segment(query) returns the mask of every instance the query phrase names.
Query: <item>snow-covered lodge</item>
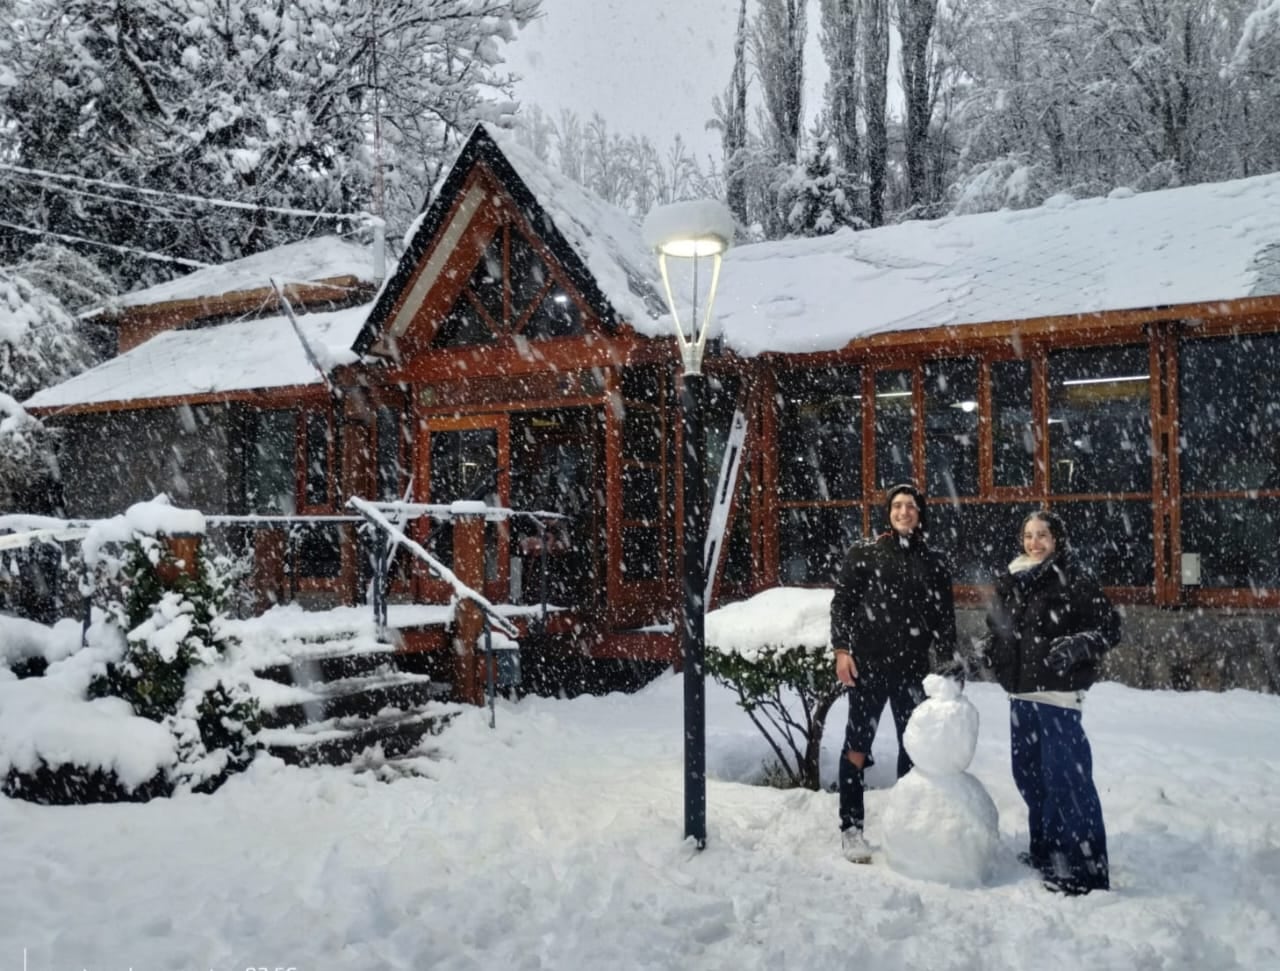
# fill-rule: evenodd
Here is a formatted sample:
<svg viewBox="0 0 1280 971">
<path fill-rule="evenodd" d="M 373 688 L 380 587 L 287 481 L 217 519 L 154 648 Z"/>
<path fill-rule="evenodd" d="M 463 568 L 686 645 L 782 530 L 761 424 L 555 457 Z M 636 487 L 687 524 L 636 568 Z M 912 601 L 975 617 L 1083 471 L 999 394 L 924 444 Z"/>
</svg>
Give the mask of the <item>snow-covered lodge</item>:
<svg viewBox="0 0 1280 971">
<path fill-rule="evenodd" d="M 1112 658 L 1113 675 L 1137 684 L 1280 686 L 1280 173 L 1234 182 L 1078 201 L 737 248 L 726 257 L 715 312 L 706 452 L 712 494 L 736 411 L 745 418 L 739 475 L 717 508 L 725 527 L 713 572 L 717 602 L 778 585 L 829 585 L 845 546 L 883 528 L 883 489 L 908 478 L 926 487 L 933 540 L 953 558 L 959 602 L 978 607 L 992 569 L 1014 556 L 1020 517 L 1044 503 L 1057 509 L 1127 616 L 1126 643 Z M 404 256 L 376 293 L 368 251 L 327 239 L 289 247 L 135 294 L 119 312 L 120 355 L 25 404 L 65 429 L 64 487 L 69 516 L 107 515 L 161 491 L 208 513 L 342 515 L 348 496 L 436 503 L 475 498 L 495 507 L 563 513 L 568 526 L 538 533 L 522 518 L 487 522 L 469 557 L 485 595 L 496 605 L 556 605 L 524 650 L 550 658 L 668 662 L 678 655 L 682 527 L 678 360 L 656 265 L 634 222 L 487 129 L 477 128 L 412 232 Z M 250 534 L 263 602 L 295 599 L 314 606 L 361 601 L 368 579 L 353 524 L 315 519 L 303 528 L 258 528 Z M 395 603 L 445 603 L 450 590 L 406 557 L 390 589 Z M 453 526 L 420 519 L 412 535 L 445 563 L 456 563 Z M 406 650 L 444 651 L 453 635 L 446 625 L 419 624 L 401 632 Z M 268 288 L 270 276 L 288 284 L 310 356 Z"/>
</svg>

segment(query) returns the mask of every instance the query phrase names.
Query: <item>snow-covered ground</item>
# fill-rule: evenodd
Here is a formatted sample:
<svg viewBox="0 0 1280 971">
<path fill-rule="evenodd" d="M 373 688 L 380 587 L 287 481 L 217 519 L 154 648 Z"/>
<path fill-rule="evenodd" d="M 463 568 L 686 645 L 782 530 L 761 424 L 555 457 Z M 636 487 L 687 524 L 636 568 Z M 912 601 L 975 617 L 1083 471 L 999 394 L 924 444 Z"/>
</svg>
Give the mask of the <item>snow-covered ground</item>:
<svg viewBox="0 0 1280 971">
<path fill-rule="evenodd" d="M 499 703 L 494 731 L 484 710 L 469 711 L 433 742 L 439 751 L 416 762 L 427 777 L 386 780 L 341 768 L 294 769 L 266 759 L 210 797 L 186 796 L 146 804 L 52 808 L 0 799 L 0 869 L 10 890 L 0 896 L 0 969 L 296 969 L 667 968 L 1086 968 L 1280 968 L 1280 698 L 1236 691 L 1224 695 L 1137 691 L 1106 683 L 1092 690 L 1085 713 L 1109 832 L 1114 892 L 1079 898 L 1052 896 L 1012 856 L 1025 840 L 1025 813 L 1008 774 L 1007 702 L 995 686 L 976 683 L 966 691 L 981 712 L 981 736 L 971 770 L 989 789 L 999 809 L 1004 854 L 989 887 L 962 891 L 903 877 L 884 865 L 855 866 L 839 857 L 834 793 L 778 790 L 751 784 L 768 753 L 765 743 L 723 688 L 708 686 L 708 847 L 700 853 L 683 842 L 681 678 L 669 673 L 637 695 Z M 885 718 L 870 782 L 890 785 L 893 739 Z M 833 778 L 844 703 L 827 732 L 823 770 Z M 889 791 L 870 791 L 868 837 L 879 847 L 878 819 Z"/>
</svg>

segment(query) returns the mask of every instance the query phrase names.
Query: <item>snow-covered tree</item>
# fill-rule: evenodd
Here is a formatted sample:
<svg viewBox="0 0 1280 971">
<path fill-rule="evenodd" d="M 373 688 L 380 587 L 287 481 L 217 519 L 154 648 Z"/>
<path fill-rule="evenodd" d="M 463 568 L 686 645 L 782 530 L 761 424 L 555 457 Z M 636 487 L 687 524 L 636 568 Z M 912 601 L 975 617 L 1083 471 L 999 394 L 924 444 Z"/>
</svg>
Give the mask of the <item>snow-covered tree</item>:
<svg viewBox="0 0 1280 971">
<path fill-rule="evenodd" d="M 33 506 L 22 511 L 38 512 L 49 511 L 47 498 L 41 495 L 56 471 L 52 434 L 19 405 L 35 391 L 76 374 L 91 362 L 91 353 L 77 333 L 74 321 L 56 297 L 32 285 L 25 277 L 0 266 L 0 507 L 11 509 L 16 502 Z"/>
<path fill-rule="evenodd" d="M 862 63 L 866 125 L 866 165 L 869 195 L 867 217 L 872 227 L 884 223 L 884 209 L 888 162 L 888 135 L 887 116 L 889 41 L 889 0 L 863 0 L 861 33 L 862 41 Z"/>
<path fill-rule="evenodd" d="M 136 531 L 126 545 L 119 571 L 120 582 L 108 598 L 105 611 L 126 637 L 124 654 L 89 684 L 89 697 L 117 696 L 130 703 L 136 715 L 164 724 L 177 740 L 178 763 L 171 772 L 172 783 L 202 792 L 214 790 L 229 774 L 243 769 L 253 758 L 260 711 L 243 680 L 228 667 L 228 651 L 234 642 L 225 622 L 233 574 L 226 562 L 210 560 L 198 546 L 194 563 L 179 563 L 170 544 L 161 536 Z"/>
<path fill-rule="evenodd" d="M 717 95 L 713 100 L 714 117 L 707 125 L 721 133 L 722 154 L 727 205 L 740 226 L 748 224 L 747 193 L 744 171 L 747 162 L 747 83 L 746 60 L 747 26 L 747 1 L 740 0 L 734 44 L 734 61 L 729 84 L 724 93 L 723 100 Z"/>
<path fill-rule="evenodd" d="M 934 99 L 932 60 L 932 34 L 939 0 L 897 0 L 899 36 L 901 40 L 900 71 L 905 103 L 904 140 L 908 201 L 912 207 L 928 202 L 927 172 L 928 146 Z"/>
<path fill-rule="evenodd" d="M 787 228 L 790 235 L 807 236 L 827 235 L 842 227 L 866 228 L 867 224 L 856 212 L 857 184 L 855 178 L 838 163 L 835 151 L 822 136 L 816 136 L 811 148 L 807 149 L 801 162 L 794 166 L 792 174 L 782 185 L 779 195 L 779 203 L 786 208 Z"/>
<path fill-rule="evenodd" d="M 828 68 L 828 78 L 824 91 L 825 111 L 829 124 L 831 143 L 835 150 L 836 160 L 848 173 L 860 172 L 861 158 L 858 126 L 859 94 L 858 71 L 858 37 L 859 17 L 857 0 L 821 0 L 820 9 L 821 21 L 820 42 Z"/>
<path fill-rule="evenodd" d="M 124 286 L 172 274 L 166 259 L 218 262 L 307 235 L 352 227 L 309 212 L 354 213 L 369 209 L 377 156 L 385 172 L 387 217 L 394 234 L 415 216 L 453 146 L 481 119 L 500 120 L 511 115 L 510 77 L 501 72 L 500 44 L 537 14 L 540 0 L 294 0 L 267 3 L 219 0 L 10 0 L 14 13 L 0 22 L 0 62 L 6 70 L 0 89 L 0 155 L 20 167 L 0 184 L 0 206 L 22 216 L 24 227 L 121 248 L 112 272 Z M 215 197 L 239 208 L 202 206 L 193 197 Z M 179 195 L 139 195 L 127 185 Z M 11 252 L 0 252 L 0 262 L 14 262 Z"/>
<path fill-rule="evenodd" d="M 1121 0 L 1027 6 L 1017 0 L 974 0 L 966 5 L 965 29 L 956 33 L 949 51 L 966 86 L 958 102 L 955 128 L 962 155 L 955 197 L 970 200 L 987 193 L 967 185 L 969 179 L 987 180 L 993 164 L 1000 169 L 1002 159 L 1026 159 L 1051 189 L 1079 196 L 1100 194 L 1120 185 L 1144 189 L 1238 177 L 1276 169 L 1280 157 L 1280 47 L 1270 41 L 1273 0 Z"/>
</svg>

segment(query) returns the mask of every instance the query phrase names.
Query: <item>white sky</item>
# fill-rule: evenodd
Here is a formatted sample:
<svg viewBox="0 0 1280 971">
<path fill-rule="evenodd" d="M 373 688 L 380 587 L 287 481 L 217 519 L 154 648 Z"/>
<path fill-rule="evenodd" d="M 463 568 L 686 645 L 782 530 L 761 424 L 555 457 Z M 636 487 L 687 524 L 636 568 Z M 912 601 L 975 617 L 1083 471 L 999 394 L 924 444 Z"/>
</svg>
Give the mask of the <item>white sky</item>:
<svg viewBox="0 0 1280 971">
<path fill-rule="evenodd" d="M 719 134 L 704 128 L 712 113 L 712 98 L 726 90 L 731 70 L 739 0 L 542 0 L 543 17 L 522 32 L 505 53 L 510 68 L 524 78 L 516 88 L 517 97 L 526 104 L 538 104 L 554 121 L 563 107 L 575 111 L 585 123 L 598 110 L 618 135 L 645 134 L 663 152 L 677 133 L 702 158 L 709 154 L 720 161 Z M 811 2 L 808 17 L 810 40 L 806 52 L 806 115 L 819 108 L 826 70 L 817 41 L 819 18 L 817 5 Z M 755 0 L 748 5 L 748 20 L 755 15 Z M 753 77 L 749 85 L 753 98 L 759 89 Z"/>
<path fill-rule="evenodd" d="M 493 731 L 485 709 L 468 709 L 415 764 L 428 777 L 385 780 L 343 769 L 293 769 L 266 758 L 211 797 L 187 796 L 145 804 L 51 808 L 0 798 L 0 868 L 11 891 L 0 896 L 0 967 L 32 969 L 240 969 L 256 965 L 304 969 L 673 968 L 942 969 L 1171 968 L 1262 969 L 1280 966 L 1280 760 L 1275 744 L 1280 698 L 1241 691 L 1219 694 L 1140 691 L 1106 683 L 1092 690 L 1084 710 L 1109 836 L 1114 892 L 1069 900 L 1051 895 L 1013 857 L 1026 844 L 1026 812 L 1010 778 L 1006 699 L 995 685 L 971 684 L 966 692 L 981 714 L 979 741 L 970 771 L 989 791 L 999 812 L 1000 849 L 988 886 L 964 891 L 904 876 L 885 863 L 882 821 L 892 798 L 892 720 L 882 720 L 867 803 L 874 865 L 855 867 L 838 856 L 837 795 L 753 785 L 771 752 L 726 689 L 708 685 L 708 848 L 700 854 L 683 843 L 682 680 L 669 672 L 637 695 L 499 702 Z M 121 712 L 74 716 L 68 698 L 58 727 L 65 744 L 106 760 L 112 747 L 136 760 L 149 738 L 126 730 Z M 839 702 L 826 729 L 822 756 L 824 780 L 833 780 L 846 707 Z M 12 716 L 0 737 L 6 763 L 38 740 Z M 0 669 L 0 719 L 35 681 L 14 682 Z"/>
</svg>

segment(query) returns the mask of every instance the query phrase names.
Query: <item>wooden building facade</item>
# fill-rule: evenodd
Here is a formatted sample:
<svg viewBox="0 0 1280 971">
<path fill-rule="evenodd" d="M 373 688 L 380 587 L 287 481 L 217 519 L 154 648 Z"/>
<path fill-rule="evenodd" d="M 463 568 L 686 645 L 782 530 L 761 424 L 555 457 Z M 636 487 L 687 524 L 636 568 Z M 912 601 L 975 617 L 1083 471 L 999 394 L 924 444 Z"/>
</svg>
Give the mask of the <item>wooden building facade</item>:
<svg viewBox="0 0 1280 971">
<path fill-rule="evenodd" d="M 884 529 L 885 488 L 912 479 L 928 493 L 932 540 L 953 559 L 959 604 L 978 607 L 995 569 L 1015 555 L 1017 526 L 1027 511 L 1046 505 L 1064 514 L 1076 543 L 1131 619 L 1133 650 L 1175 658 L 1212 650 L 1206 664 L 1240 652 L 1258 687 L 1280 687 L 1280 311 L 1280 220 L 1273 220 L 1246 284 L 1197 299 L 1065 312 L 1050 299 L 1044 312 L 989 318 L 966 316 L 956 303 L 922 310 L 908 326 L 867 328 L 815 349 L 733 345 L 731 307 L 723 341 L 709 354 L 705 488 L 711 501 L 734 412 L 746 417 L 746 435 L 714 581 L 714 604 L 780 585 L 830 585 L 847 545 Z M 32 411 L 55 417 L 86 462 L 71 479 L 111 460 L 94 452 L 104 427 L 169 412 L 181 417 L 150 437 L 159 461 L 172 461 L 175 435 L 203 445 L 210 486 L 198 491 L 206 512 L 341 516 L 348 496 L 445 504 L 461 500 L 565 516 L 541 531 L 521 518 L 490 521 L 484 531 L 482 591 L 495 605 L 553 605 L 537 649 L 588 659 L 675 661 L 683 531 L 678 353 L 662 330 L 653 263 L 582 190 L 568 190 L 479 127 L 415 229 L 404 256 L 371 305 L 344 312 L 349 355 L 321 380 L 126 399 L 51 389 L 31 400 Z M 352 524 L 317 521 L 299 530 L 255 532 L 260 585 L 271 599 L 304 598 L 315 604 L 359 602 L 368 580 Z M 390 597 L 405 603 L 447 603 L 450 591 L 417 561 L 402 557 Z M 412 536 L 446 565 L 455 557 L 451 525 L 419 520 Z M 408 650 L 446 650 L 451 631 L 427 627 L 404 633 Z M 82 516 L 150 496 L 91 489 L 103 509 L 67 508 Z M 1133 682 L 1168 680 L 1173 660 L 1152 675 L 1150 658 Z M 744 291 L 751 274 L 768 275 L 745 259 L 736 269 Z M 1256 190 L 1280 207 L 1280 178 Z M 997 273 L 970 288 L 1008 282 Z M 805 259 L 802 240 L 785 258 Z M 69 481 L 68 497 L 87 494 Z"/>
</svg>

